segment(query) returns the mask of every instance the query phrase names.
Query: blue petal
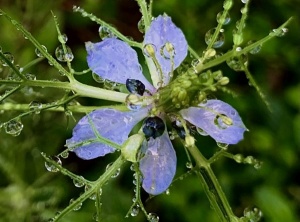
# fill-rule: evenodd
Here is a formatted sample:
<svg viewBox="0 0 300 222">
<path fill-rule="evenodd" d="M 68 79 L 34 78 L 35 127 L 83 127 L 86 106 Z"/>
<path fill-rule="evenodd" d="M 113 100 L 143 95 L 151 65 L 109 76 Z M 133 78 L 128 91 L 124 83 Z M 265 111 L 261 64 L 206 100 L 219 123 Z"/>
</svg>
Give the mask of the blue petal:
<svg viewBox="0 0 300 222">
<path fill-rule="evenodd" d="M 73 130 L 73 136 L 65 142 L 68 148 L 76 147 L 73 151 L 75 152 L 77 156 L 83 159 L 92 159 L 114 152 L 115 148 L 105 144 L 98 140 L 96 140 L 96 136 L 93 130 L 92 126 L 98 131 L 99 135 L 120 145 L 127 139 L 129 134 L 134 126 L 140 121 L 148 115 L 148 109 L 145 108 L 138 111 L 132 112 L 122 112 L 114 109 L 108 108 L 96 110 L 83 117 L 77 124 Z M 95 139 L 94 141 L 86 144 L 82 144 L 77 147 L 77 145 L 91 139 Z"/>
<path fill-rule="evenodd" d="M 142 69 L 139 63 L 136 51 L 131 48 L 128 44 L 122 41 L 115 38 L 107 38 L 102 41 L 98 43 L 86 42 L 87 58 L 89 68 L 96 74 L 100 76 L 101 78 L 120 83 L 125 84 L 127 79 L 133 79 L 140 80 L 146 87 L 148 89 L 152 91 L 153 87 L 146 79 L 142 73 Z"/>
<path fill-rule="evenodd" d="M 199 105 L 201 107 L 192 107 L 180 111 L 182 117 L 191 123 L 205 131 L 209 135 L 213 138 L 218 142 L 228 144 L 235 144 L 243 139 L 243 134 L 246 129 L 237 111 L 232 107 L 228 104 L 219 100 L 208 100 L 207 102 Z"/>
<path fill-rule="evenodd" d="M 188 46 L 187 42 L 183 33 L 179 28 L 175 26 L 170 17 L 166 16 L 159 16 L 154 20 L 153 20 L 148 30 L 146 31 L 144 41 L 144 45 L 151 44 L 155 46 L 156 50 L 155 54 L 158 61 L 162 69 L 164 77 L 163 81 L 166 86 L 169 81 L 170 77 L 169 73 L 172 71 L 172 67 L 171 60 L 164 58 L 161 54 L 161 50 L 165 45 L 167 43 L 171 43 L 173 46 L 175 51 L 174 60 L 174 70 L 178 67 L 187 55 L 188 50 Z"/>
<path fill-rule="evenodd" d="M 142 185 L 145 191 L 153 195 L 157 195 L 165 191 L 170 185 L 174 177 L 176 170 L 176 165 L 177 161 L 176 154 L 173 147 L 166 130 L 163 135 L 155 139 L 151 138 L 148 142 L 148 148 L 146 152 L 144 157 L 140 160 L 140 170 L 143 175 L 143 180 Z"/>
</svg>

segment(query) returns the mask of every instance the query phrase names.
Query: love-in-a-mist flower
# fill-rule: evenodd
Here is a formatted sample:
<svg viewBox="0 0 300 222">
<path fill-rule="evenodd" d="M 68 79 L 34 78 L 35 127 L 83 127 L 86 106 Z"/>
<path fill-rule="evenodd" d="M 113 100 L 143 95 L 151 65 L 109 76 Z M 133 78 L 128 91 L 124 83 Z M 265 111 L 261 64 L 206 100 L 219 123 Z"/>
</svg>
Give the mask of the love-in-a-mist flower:
<svg viewBox="0 0 300 222">
<path fill-rule="evenodd" d="M 189 107 L 189 89 L 194 93 L 199 89 L 192 85 L 198 81 L 183 76 L 177 81 L 176 79 L 170 83 L 174 70 L 180 65 L 187 55 L 188 47 L 186 40 L 181 30 L 175 26 L 170 17 L 163 15 L 154 19 L 146 31 L 143 44 L 143 50 L 152 80 L 152 85 L 143 75 L 136 51 L 131 48 L 127 43 L 115 38 L 107 38 L 98 43 L 86 43 L 86 48 L 88 53 L 87 60 L 90 69 L 101 78 L 126 85 L 130 93 L 128 100 L 133 110 L 124 111 L 108 108 L 96 110 L 83 117 L 74 128 L 72 137 L 66 141 L 67 148 L 71 148 L 80 158 L 88 160 L 102 156 L 115 151 L 114 144 L 121 145 L 126 141 L 134 126 L 143 120 L 142 131 L 145 135 L 146 141 L 140 151 L 139 168 L 142 174 L 142 186 L 147 193 L 155 195 L 162 193 L 170 186 L 176 171 L 177 158 L 166 128 L 166 121 L 171 112 L 179 115 L 190 123 L 200 128 L 218 142 L 228 144 L 235 144 L 242 139 L 245 128 L 243 123 L 236 110 L 229 105 L 219 100 L 209 100 L 194 107 Z"/>
</svg>

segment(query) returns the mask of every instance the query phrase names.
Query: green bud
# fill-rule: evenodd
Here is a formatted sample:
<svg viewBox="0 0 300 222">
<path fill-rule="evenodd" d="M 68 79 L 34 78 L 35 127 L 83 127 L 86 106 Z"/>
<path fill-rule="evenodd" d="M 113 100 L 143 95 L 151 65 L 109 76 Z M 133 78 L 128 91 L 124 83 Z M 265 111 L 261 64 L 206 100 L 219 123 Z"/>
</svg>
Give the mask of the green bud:
<svg viewBox="0 0 300 222">
<path fill-rule="evenodd" d="M 229 82 L 230 81 L 228 77 L 223 77 L 217 82 L 221 85 L 227 85 Z"/>
<path fill-rule="evenodd" d="M 182 89 L 178 94 L 178 99 L 181 101 L 186 99 L 187 95 L 187 94 L 186 90 Z"/>
<path fill-rule="evenodd" d="M 234 45 L 241 45 L 243 41 L 243 35 L 241 34 L 233 34 L 233 41 Z"/>
<path fill-rule="evenodd" d="M 225 10 L 229 10 L 232 6 L 233 4 L 233 0 L 225 0 L 224 5 L 223 3 L 223 7 Z"/>
</svg>

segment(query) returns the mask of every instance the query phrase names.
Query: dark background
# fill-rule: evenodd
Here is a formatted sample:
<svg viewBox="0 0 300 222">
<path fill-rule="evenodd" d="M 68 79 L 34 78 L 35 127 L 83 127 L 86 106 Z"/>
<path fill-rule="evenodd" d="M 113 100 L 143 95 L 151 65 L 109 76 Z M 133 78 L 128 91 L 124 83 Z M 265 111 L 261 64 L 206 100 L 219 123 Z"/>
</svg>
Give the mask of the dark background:
<svg viewBox="0 0 300 222">
<path fill-rule="evenodd" d="M 260 53 L 249 57 L 249 66 L 250 70 L 270 102 L 273 112 L 270 113 L 242 72 L 233 72 L 225 64 L 218 66 L 231 81 L 229 87 L 237 93 L 238 97 L 217 93 L 218 97 L 235 107 L 239 112 L 245 124 L 250 131 L 245 134 L 245 139 L 237 145 L 229 147 L 229 152 L 253 156 L 264 162 L 261 170 L 255 170 L 253 166 L 236 163 L 232 160 L 221 158 L 213 166 L 235 214 L 242 217 L 245 207 L 257 206 L 264 214 L 262 221 L 273 222 L 286 222 L 300 221 L 300 177 L 299 172 L 300 124 L 299 43 L 300 32 L 298 15 L 300 11 L 300 5 L 298 0 L 265 1 L 252 1 L 244 35 L 245 43 L 250 40 L 257 40 L 265 36 L 292 16 L 295 18 L 289 26 L 289 32 L 283 37 L 274 39 L 264 45 Z M 46 171 L 40 152 L 45 152 L 49 155 L 56 155 L 64 149 L 65 140 L 69 138 L 75 122 L 60 112 L 43 112 L 38 115 L 28 116 L 22 119 L 25 128 L 18 137 L 12 137 L 1 130 L 0 135 L 0 221 L 45 221 L 68 205 L 69 200 L 83 192 L 82 188 L 75 188 L 71 180 L 59 173 L 50 173 Z M 141 16 L 137 4 L 134 0 L 93 0 L 74 1 L 58 0 L 54 1 L 20 0 L 15 1 L 1 0 L 0 7 L 29 30 L 52 54 L 59 44 L 51 10 L 58 16 L 61 30 L 68 35 L 68 43 L 76 57 L 72 63 L 75 70 L 86 69 L 84 42 L 88 41 L 99 42 L 98 25 L 72 11 L 72 5 L 78 5 L 118 28 L 125 35 L 132 36 L 135 40 L 142 41 L 143 36 L 138 30 L 136 25 Z M 146 203 L 146 209 L 159 215 L 162 221 L 180 221 L 184 222 L 205 221 L 218 221 L 217 217 L 210 207 L 199 180 L 193 175 L 174 183 L 170 189 L 170 195 L 161 195 Z M 154 16 L 165 12 L 172 17 L 174 23 L 182 29 L 189 43 L 200 54 L 206 47 L 204 36 L 207 31 L 217 25 L 215 18 L 217 13 L 222 10 L 222 1 L 194 0 L 185 1 L 173 0 L 154 0 Z M 132 203 L 133 193 L 132 174 L 128 166 L 127 170 L 122 171 L 119 177 L 111 181 L 103 190 L 103 221 L 146 221 L 141 212 L 136 218 L 124 218 Z M 34 48 L 11 23 L 0 16 L 0 45 L 3 51 L 9 51 L 14 55 L 16 64 L 23 66 L 35 58 Z M 97 179 L 104 171 L 106 165 L 115 159 L 116 154 L 90 161 L 83 161 L 71 154 L 68 159 L 63 159 L 63 165 L 70 170 L 89 179 Z M 57 100 L 63 93 L 56 90 L 27 88 L 8 99 L 4 102 L 27 103 L 36 100 L 46 103 Z M 231 23 L 225 27 L 226 38 L 225 45 L 218 50 L 225 52 L 231 48 L 232 42 L 231 34 L 236 22 L 240 17 L 241 1 L 236 1 L 230 13 Z M 93 201 L 89 200 L 84 203 L 81 210 L 69 214 L 61 221 L 93 221 L 92 216 L 95 211 Z M 67 80 L 44 61 L 29 70 L 40 79 L 52 79 Z M 199 149 L 208 157 L 217 149 L 215 144 L 210 138 L 198 138 Z M 186 172 L 185 164 L 187 160 L 184 152 L 180 146 L 176 150 L 178 158 L 177 177 Z M 0 122 L 7 121 L 21 112 L 15 111 L 0 111 Z M 80 98 L 79 102 L 84 105 L 104 105 L 102 101 Z M 90 74 L 78 77 L 83 82 L 97 86 Z M 83 114 L 72 114 L 77 121 Z M 1 94 L 5 86 L 0 86 Z M 0 77 L 6 73 L 1 70 Z"/>
</svg>

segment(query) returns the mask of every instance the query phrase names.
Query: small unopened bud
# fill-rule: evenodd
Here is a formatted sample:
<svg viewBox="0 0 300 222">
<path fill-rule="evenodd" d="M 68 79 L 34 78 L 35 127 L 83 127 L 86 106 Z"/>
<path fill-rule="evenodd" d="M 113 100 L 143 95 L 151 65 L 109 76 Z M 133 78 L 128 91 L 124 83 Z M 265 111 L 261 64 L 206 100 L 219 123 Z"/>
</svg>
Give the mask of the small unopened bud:
<svg viewBox="0 0 300 222">
<path fill-rule="evenodd" d="M 186 146 L 190 147 L 195 145 L 195 138 L 193 136 L 189 135 L 188 134 L 185 138 L 185 142 Z"/>
<path fill-rule="evenodd" d="M 230 81 L 228 77 L 223 77 L 217 82 L 221 85 L 227 85 L 229 82 Z"/>
<path fill-rule="evenodd" d="M 178 99 L 181 101 L 186 99 L 187 95 L 187 94 L 186 90 L 181 90 L 178 94 Z"/>
</svg>

